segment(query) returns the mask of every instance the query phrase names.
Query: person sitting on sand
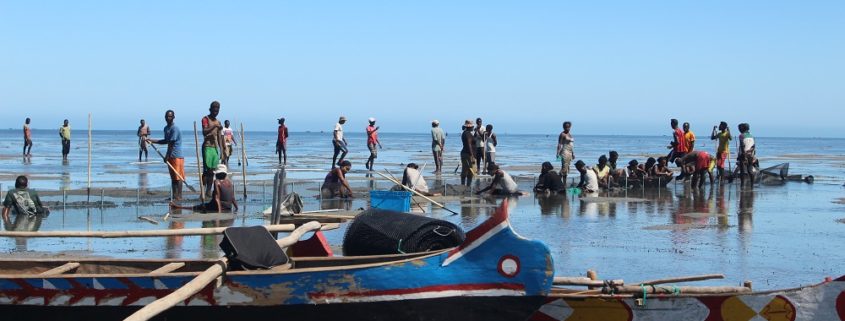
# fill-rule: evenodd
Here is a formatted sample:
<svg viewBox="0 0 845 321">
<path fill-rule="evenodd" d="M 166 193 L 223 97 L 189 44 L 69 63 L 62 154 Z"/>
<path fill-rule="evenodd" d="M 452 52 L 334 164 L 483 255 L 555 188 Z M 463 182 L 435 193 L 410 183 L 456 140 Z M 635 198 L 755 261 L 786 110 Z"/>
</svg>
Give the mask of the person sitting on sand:
<svg viewBox="0 0 845 321">
<path fill-rule="evenodd" d="M 214 171 L 214 178 L 211 199 L 209 202 L 191 207 L 182 207 L 171 202 L 171 208 L 191 209 L 196 212 L 207 213 L 230 213 L 238 210 L 238 205 L 236 201 L 234 186 L 232 182 L 228 177 L 227 165 L 220 163 Z"/>
<path fill-rule="evenodd" d="M 692 175 L 692 181 L 691 186 L 696 187 L 702 187 L 704 182 L 704 173 L 708 174 L 711 185 L 713 182 L 713 177 L 711 169 L 711 163 L 715 160 L 710 154 L 705 151 L 694 151 L 689 153 L 683 157 L 676 159 L 676 164 L 688 175 Z"/>
<path fill-rule="evenodd" d="M 28 189 L 28 177 L 21 175 L 15 179 L 15 189 L 8 191 L 3 202 L 2 218 L 6 226 L 11 225 L 10 214 L 13 210 L 16 215 L 26 215 L 31 216 L 39 214 L 49 214 L 49 208 L 43 206 L 38 195 L 34 190 Z"/>
<path fill-rule="evenodd" d="M 321 194 L 323 198 L 335 198 L 339 197 L 344 198 L 350 198 L 354 196 L 345 175 L 351 170 L 351 162 L 347 160 L 343 160 L 339 162 L 339 167 L 333 167 L 325 177 L 323 185 L 321 187 Z"/>
<path fill-rule="evenodd" d="M 587 166 L 583 161 L 579 160 L 575 163 L 576 170 L 580 171 L 581 177 L 578 187 L 586 194 L 595 193 L 599 191 L 599 187 L 598 178 L 595 171 L 591 168 Z"/>
<path fill-rule="evenodd" d="M 490 163 L 487 169 L 488 174 L 493 177 L 491 184 L 487 187 L 476 192 L 476 194 L 480 194 L 489 191 L 490 194 L 495 195 L 520 195 L 523 193 L 518 190 L 518 185 L 510 175 L 499 167 L 496 163 Z"/>
<path fill-rule="evenodd" d="M 548 161 L 541 164 L 541 173 L 538 180 L 536 186 L 535 184 L 534 191 L 537 193 L 557 193 L 565 190 L 565 186 L 562 181 L 561 176 L 554 169 L 552 164 Z"/>
<path fill-rule="evenodd" d="M 417 164 L 413 163 L 409 163 L 405 168 L 401 184 L 423 195 L 428 196 L 439 196 L 439 193 L 431 193 L 427 184 L 421 173 Z"/>
<path fill-rule="evenodd" d="M 598 164 L 593 168 L 597 176 L 598 180 L 600 186 L 604 187 L 608 187 L 610 183 L 611 169 L 608 163 L 608 159 L 605 155 L 601 155 L 598 160 Z"/>
<path fill-rule="evenodd" d="M 646 177 L 646 173 L 644 169 L 640 166 L 639 165 L 637 160 L 631 160 L 626 168 L 626 174 L 629 179 L 643 179 Z"/>
<path fill-rule="evenodd" d="M 652 177 L 659 178 L 670 179 L 675 175 L 672 171 L 668 166 L 668 157 L 659 157 L 657 163 L 657 165 L 653 166 L 650 174 Z"/>
</svg>

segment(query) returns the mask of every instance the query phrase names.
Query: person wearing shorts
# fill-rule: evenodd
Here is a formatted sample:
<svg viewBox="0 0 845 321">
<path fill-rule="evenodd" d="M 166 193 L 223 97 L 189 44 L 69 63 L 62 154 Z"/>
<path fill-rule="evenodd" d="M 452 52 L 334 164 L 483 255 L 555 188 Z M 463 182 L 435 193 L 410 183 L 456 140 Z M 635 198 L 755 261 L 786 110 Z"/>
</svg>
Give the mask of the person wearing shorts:
<svg viewBox="0 0 845 321">
<path fill-rule="evenodd" d="M 148 142 L 158 144 L 166 144 L 168 147 L 165 156 L 165 161 L 167 162 L 171 180 L 172 201 L 180 201 L 182 198 L 182 185 L 184 181 L 184 159 L 181 147 L 182 143 L 181 130 L 174 124 L 175 114 L 174 110 L 167 110 L 165 114 L 165 119 L 167 124 L 164 128 L 164 138 L 160 140 L 154 140 L 148 139 Z"/>
<path fill-rule="evenodd" d="M 370 152 L 369 158 L 365 164 L 366 168 L 371 171 L 373 170 L 374 161 L 377 157 L 378 151 L 379 150 L 375 147 L 382 148 L 377 132 L 380 127 L 376 126 L 375 127 L 376 119 L 372 117 L 368 119 L 369 124 L 366 129 L 367 137 L 367 146 Z"/>
<path fill-rule="evenodd" d="M 212 191 L 212 187 L 214 178 L 214 171 L 221 162 L 221 159 L 225 158 L 224 139 L 222 131 L 223 127 L 220 121 L 216 118 L 220 110 L 220 103 L 214 100 L 210 105 L 208 115 L 202 118 L 202 131 L 204 139 L 202 146 L 202 154 L 204 169 L 202 174 L 203 182 L 205 188 L 204 195 L 210 195 Z"/>
<path fill-rule="evenodd" d="M 340 116 L 338 123 L 336 123 L 333 133 L 333 139 L 332 141 L 334 149 L 333 159 L 332 163 L 332 167 L 338 166 L 345 158 L 348 152 L 347 143 L 343 134 L 343 125 L 347 120 L 345 116 Z M 338 155 L 340 156 L 338 160 Z"/>
</svg>

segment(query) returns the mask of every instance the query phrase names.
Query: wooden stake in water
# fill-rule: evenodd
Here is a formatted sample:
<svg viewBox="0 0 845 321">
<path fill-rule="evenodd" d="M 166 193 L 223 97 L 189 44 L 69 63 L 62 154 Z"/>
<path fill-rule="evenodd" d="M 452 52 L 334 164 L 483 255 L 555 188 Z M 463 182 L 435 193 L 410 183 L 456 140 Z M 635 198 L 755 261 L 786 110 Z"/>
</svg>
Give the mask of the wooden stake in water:
<svg viewBox="0 0 845 321">
<path fill-rule="evenodd" d="M 244 202 L 246 202 L 247 197 L 246 174 L 246 166 L 248 165 L 245 145 L 244 130 L 243 124 L 241 122 L 240 126 L 240 130 L 241 150 L 243 164 L 242 168 L 242 172 L 243 192 Z"/>
<path fill-rule="evenodd" d="M 197 160 L 198 172 L 200 190 L 200 194 L 201 202 L 205 204 L 205 189 L 202 174 L 202 166 L 203 168 L 202 159 L 200 156 L 200 146 L 199 146 L 197 129 L 196 120 L 193 124 L 194 129 L 195 143 L 195 147 Z"/>
<path fill-rule="evenodd" d="M 87 170 L 88 168 L 87 183 L 87 201 L 90 202 L 91 177 L 91 172 L 92 150 L 92 116 L 89 112 L 88 119 L 88 165 Z"/>
</svg>

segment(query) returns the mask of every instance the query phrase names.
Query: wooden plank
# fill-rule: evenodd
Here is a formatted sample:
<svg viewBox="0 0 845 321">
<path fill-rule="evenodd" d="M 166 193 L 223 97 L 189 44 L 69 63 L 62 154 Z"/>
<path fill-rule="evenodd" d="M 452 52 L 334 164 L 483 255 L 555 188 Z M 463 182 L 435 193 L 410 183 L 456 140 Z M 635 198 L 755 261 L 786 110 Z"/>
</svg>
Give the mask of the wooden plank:
<svg viewBox="0 0 845 321">
<path fill-rule="evenodd" d="M 185 262 L 174 262 L 163 266 L 162 267 L 152 271 L 148 274 L 164 274 L 172 272 L 181 268 L 185 266 Z"/>
<path fill-rule="evenodd" d="M 160 230 L 126 231 L 47 231 L 35 232 L 13 231 L 0 231 L 0 237 L 76 237 L 107 238 L 146 237 L 177 236 L 200 235 L 213 235 L 222 234 L 227 227 L 218 227 L 216 228 L 203 228 Z M 295 228 L 294 224 L 280 224 L 276 225 L 264 225 L 271 232 L 292 232 Z M 325 231 L 339 228 L 339 223 L 327 223 L 322 226 L 321 230 Z"/>
<path fill-rule="evenodd" d="M 60 266 L 41 273 L 39 275 L 41 276 L 60 275 L 77 268 L 81 265 L 77 262 L 70 262 Z"/>
</svg>

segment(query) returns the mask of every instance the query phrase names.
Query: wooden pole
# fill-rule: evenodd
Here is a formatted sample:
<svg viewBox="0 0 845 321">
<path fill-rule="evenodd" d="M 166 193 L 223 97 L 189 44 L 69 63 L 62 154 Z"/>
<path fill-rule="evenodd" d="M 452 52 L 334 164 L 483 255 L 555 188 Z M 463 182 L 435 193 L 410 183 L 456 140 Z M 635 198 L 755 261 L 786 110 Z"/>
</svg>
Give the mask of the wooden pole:
<svg viewBox="0 0 845 321">
<path fill-rule="evenodd" d="M 200 198 L 202 203 L 205 203 L 205 189 L 202 174 L 204 164 L 200 155 L 200 145 L 199 147 L 197 128 L 196 121 L 194 121 L 193 124 L 195 140 L 195 146 L 197 161 L 199 181 L 200 192 Z"/>
<path fill-rule="evenodd" d="M 443 205 L 422 194 L 403 185 L 399 182 L 379 172 L 375 172 L 378 174 L 386 179 L 387 179 L 400 186 L 404 189 L 409 191 L 427 200 L 433 204 L 441 208 L 454 214 L 459 214 L 447 208 Z"/>
<path fill-rule="evenodd" d="M 91 177 L 91 173 L 92 151 L 92 116 L 89 112 L 88 119 L 88 163 L 87 167 L 88 171 L 87 180 L 87 194 L 88 202 L 90 202 Z"/>
<path fill-rule="evenodd" d="M 706 274 L 708 275 L 685 276 L 660 279 L 645 281 L 637 283 L 636 284 L 654 285 L 661 284 L 673 283 L 686 282 L 707 280 L 716 279 L 723 279 L 726 277 L 722 274 Z"/>
<path fill-rule="evenodd" d="M 143 321 L 148 320 L 176 305 L 188 299 L 200 291 L 216 279 L 226 271 L 228 267 L 228 260 L 224 257 L 219 260 L 213 265 L 180 288 L 169 294 L 145 306 L 128 317 L 123 321 Z M 281 248 L 286 248 L 294 244 L 306 233 L 315 230 L 320 229 L 321 224 L 316 222 L 309 222 L 292 231 L 290 235 L 276 242 Z"/>
<path fill-rule="evenodd" d="M 553 281 L 553 285 L 573 285 L 582 286 L 597 287 L 601 287 L 605 285 L 605 281 L 599 280 L 593 280 L 587 277 L 554 277 Z M 624 280 L 618 279 L 620 280 L 609 280 L 608 283 L 619 286 L 620 285 L 624 285 Z"/>
<path fill-rule="evenodd" d="M 0 231 L 0 237 L 54 237 L 85 238 L 112 238 L 145 237 L 177 236 L 200 235 L 217 235 L 222 233 L 227 227 L 218 227 L 216 228 L 197 228 L 173 230 L 154 230 L 112 231 L 51 231 L 35 232 L 13 231 Z M 295 226 L 291 224 L 265 225 L 269 232 L 288 232 L 293 231 Z M 322 230 L 331 230 L 339 228 L 339 225 L 332 223 L 328 223 L 323 226 Z"/>
<path fill-rule="evenodd" d="M 242 123 L 240 123 L 240 129 L 241 151 L 243 164 L 242 169 L 242 174 L 243 192 L 244 202 L 246 202 L 247 195 L 246 176 L 246 166 L 248 165 L 247 160 L 246 148 L 245 147 L 244 128 Z"/>
</svg>

